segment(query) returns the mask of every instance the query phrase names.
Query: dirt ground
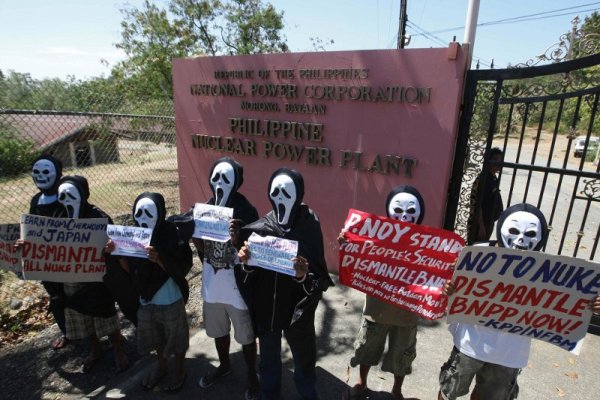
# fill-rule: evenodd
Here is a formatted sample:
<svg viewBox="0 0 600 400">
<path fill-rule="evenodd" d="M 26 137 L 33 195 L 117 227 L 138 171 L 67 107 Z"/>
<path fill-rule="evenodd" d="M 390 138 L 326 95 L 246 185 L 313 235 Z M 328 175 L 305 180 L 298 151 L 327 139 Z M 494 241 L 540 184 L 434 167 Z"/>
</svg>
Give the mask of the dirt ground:
<svg viewBox="0 0 600 400">
<path fill-rule="evenodd" d="M 39 399 L 77 399 L 97 388 L 107 384 L 113 379 L 117 379 L 113 355 L 108 339 L 104 337 L 101 341 L 104 355 L 98 364 L 90 371 L 85 374 L 82 370 L 82 363 L 89 350 L 88 344 L 83 341 L 71 343 L 63 349 L 54 351 L 49 344 L 60 335 L 56 325 L 52 324 L 44 329 L 21 337 L 22 341 L 16 344 L 4 343 L 0 348 L 0 363 L 2 372 L 0 376 L 0 399 L 22 400 Z M 190 297 L 186 306 L 191 336 L 202 326 L 202 302 L 200 297 L 201 283 L 201 265 L 195 255 L 195 263 L 187 278 L 190 286 Z M 137 353 L 134 327 L 127 319 L 121 318 L 121 332 L 124 337 L 124 346 L 132 368 L 144 358 Z M 38 312 L 46 313 L 43 306 Z"/>
</svg>

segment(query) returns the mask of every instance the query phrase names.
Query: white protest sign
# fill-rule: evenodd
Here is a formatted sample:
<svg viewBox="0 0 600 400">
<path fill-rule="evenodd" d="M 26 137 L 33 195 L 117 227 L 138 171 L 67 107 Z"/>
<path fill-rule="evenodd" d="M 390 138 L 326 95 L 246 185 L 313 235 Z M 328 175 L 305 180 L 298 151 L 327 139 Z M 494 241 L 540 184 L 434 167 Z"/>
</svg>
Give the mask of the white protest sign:
<svg viewBox="0 0 600 400">
<path fill-rule="evenodd" d="M 107 218 L 82 219 L 56 218 L 21 214 L 21 238 L 25 241 L 22 247 L 22 261 L 24 278 L 28 280 L 38 280 L 60 282 L 101 282 L 106 268 L 103 250 L 108 238 L 106 233 L 107 223 Z"/>
<path fill-rule="evenodd" d="M 591 315 L 590 304 L 600 289 L 600 265 L 585 260 L 536 252 L 506 249 L 497 247 L 471 246 L 463 249 L 457 262 L 455 273 L 452 279 L 456 286 L 456 293 L 449 299 L 448 322 L 463 322 L 480 325 L 503 332 L 538 339 L 558 346 L 578 355 L 582 340 L 586 334 Z"/>
<path fill-rule="evenodd" d="M 292 276 L 296 275 L 292 259 L 297 256 L 298 248 L 298 241 L 290 240 L 269 236 L 263 237 L 253 232 L 248 240 L 248 245 L 250 252 L 250 258 L 247 265 L 255 266 Z"/>
<path fill-rule="evenodd" d="M 147 258 L 147 252 L 145 248 L 150 245 L 153 230 L 150 228 L 116 225 L 109 225 L 107 227 L 107 235 L 115 243 L 115 249 L 111 254 L 113 255 L 128 256 L 132 257 Z"/>
<path fill-rule="evenodd" d="M 19 224 L 2 224 L 0 227 L 0 269 L 3 270 L 15 273 L 17 276 L 22 277 L 21 264 L 21 256 L 19 251 L 13 251 L 13 244 L 20 236 L 20 231 Z"/>
<path fill-rule="evenodd" d="M 233 216 L 233 208 L 223 207 L 200 203 L 196 203 L 194 208 L 193 215 L 195 226 L 193 237 L 196 238 L 204 239 L 221 242 L 226 242 L 230 240 L 229 227 L 229 221 Z"/>
</svg>

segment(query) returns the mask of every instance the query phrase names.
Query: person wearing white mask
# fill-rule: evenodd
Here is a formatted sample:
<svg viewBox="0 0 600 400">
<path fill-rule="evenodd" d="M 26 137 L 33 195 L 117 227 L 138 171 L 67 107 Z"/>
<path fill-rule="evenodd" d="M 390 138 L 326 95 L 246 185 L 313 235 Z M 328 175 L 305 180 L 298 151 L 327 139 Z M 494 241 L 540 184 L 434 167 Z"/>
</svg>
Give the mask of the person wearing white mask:
<svg viewBox="0 0 600 400">
<path fill-rule="evenodd" d="M 403 400 L 402 387 L 405 376 L 412 371 L 412 363 L 416 357 L 417 330 L 418 314 L 402 309 L 366 294 L 361 326 L 355 341 L 355 351 L 350 361 L 350 367 L 359 366 L 359 377 L 357 381 L 352 387 L 348 387 L 342 394 L 342 399 L 347 400 L 361 398 L 367 390 L 368 376 L 371 367 L 378 365 L 383 355 L 381 370 L 394 374 L 394 382 L 391 393 L 394 400 Z M 385 206 L 387 217 L 407 223 L 420 224 L 425 216 L 425 203 L 420 193 L 415 187 L 407 185 L 401 185 L 392 190 L 387 197 Z M 341 245 L 345 240 L 343 230 L 338 237 L 338 241 Z M 386 340 L 388 344 L 386 354 L 383 356 Z"/>
<path fill-rule="evenodd" d="M 115 306 L 115 301 L 103 281 L 89 283 L 64 283 L 64 289 L 66 297 L 66 304 L 65 313 L 67 338 L 71 340 L 88 339 L 91 345 L 90 353 L 83 362 L 83 372 L 89 372 L 99 360 L 102 355 L 99 339 L 107 335 L 113 347 L 116 369 L 117 373 L 127 369 L 129 363 L 123 349 L 120 325 Z M 112 223 L 110 217 L 102 210 L 88 202 L 90 193 L 87 179 L 82 176 L 65 176 L 60 180 L 58 190 L 58 200 L 64 209 L 63 217 L 76 219 L 99 218 L 105 218 L 108 223 Z"/>
<path fill-rule="evenodd" d="M 29 214 L 42 216 L 55 217 L 61 214 L 62 210 L 62 206 L 58 201 L 58 189 L 59 181 L 62 176 L 62 162 L 58 159 L 50 155 L 45 154 L 36 158 L 32 165 L 32 179 L 39 191 L 32 198 L 30 203 Z M 60 282 L 49 282 L 43 281 L 42 283 L 48 294 L 49 300 L 48 309 L 52 314 L 62 334 L 61 337 L 53 341 L 51 346 L 55 351 L 64 348 L 69 342 L 66 336 L 64 304 L 65 300 L 63 284 Z"/>
<path fill-rule="evenodd" d="M 237 281 L 241 276 L 240 269 L 235 269 L 237 258 L 236 237 L 226 242 L 221 242 L 192 238 L 203 265 L 202 272 L 202 290 L 204 325 L 207 335 L 214 339 L 219 361 L 219 365 L 216 370 L 201 377 L 197 385 L 203 388 L 207 388 L 232 373 L 229 354 L 230 348 L 230 329 L 233 324 L 235 340 L 241 345 L 247 369 L 248 386 L 245 392 L 245 400 L 256 400 L 259 395 L 259 385 L 256 368 L 257 351 L 256 340 L 251 317 L 247 304 L 248 300 L 242 284 L 238 285 Z M 217 206 L 233 208 L 233 218 L 230 222 L 230 231 L 236 231 L 241 226 L 255 221 L 259 218 L 256 209 L 239 190 L 243 183 L 243 166 L 231 158 L 223 157 L 215 162 L 208 175 L 210 187 L 214 196 L 206 203 Z"/>
<path fill-rule="evenodd" d="M 260 355 L 259 369 L 261 378 L 261 399 L 268 400 L 278 399 L 280 395 L 282 366 L 281 355 L 281 337 L 285 336 L 292 353 L 294 365 L 294 379 L 298 393 L 302 399 L 317 399 L 316 380 L 316 343 L 314 319 L 316 309 L 323 292 L 334 283 L 329 276 L 324 256 L 323 238 L 318 217 L 307 205 L 302 203 L 304 192 L 304 181 L 302 175 L 297 171 L 286 168 L 280 168 L 273 173 L 268 185 L 268 194 L 273 210 L 255 222 L 241 228 L 241 238 L 248 236 L 252 231 L 262 236 L 268 235 L 298 242 L 298 255 L 292 259 L 296 275 L 292 276 L 265 269 L 242 266 L 247 276 L 245 281 L 251 288 L 251 297 L 250 306 L 259 341 Z M 248 246 L 244 245 L 238 253 L 241 262 L 245 264 L 251 256 Z"/>
<path fill-rule="evenodd" d="M 189 293 L 189 287 L 185 276 L 192 264 L 192 253 L 188 242 L 181 239 L 176 225 L 166 219 L 166 210 L 164 197 L 160 193 L 144 192 L 137 197 L 133 206 L 133 217 L 136 226 L 153 229 L 150 244 L 146 249 L 148 258 L 130 257 L 116 257 L 123 270 L 129 273 L 135 289 L 139 296 L 139 307 L 137 313 L 137 343 L 139 353 L 145 355 L 155 350 L 158 360 L 158 366 L 141 380 L 142 390 L 152 390 L 169 375 L 168 356 L 175 355 L 175 372 L 162 390 L 169 393 L 175 393 L 183 388 L 186 378 L 186 373 L 184 364 L 186 351 L 189 346 L 189 330 L 185 306 Z M 109 240 L 104 251 L 110 254 L 114 251 L 114 243 Z"/>
</svg>

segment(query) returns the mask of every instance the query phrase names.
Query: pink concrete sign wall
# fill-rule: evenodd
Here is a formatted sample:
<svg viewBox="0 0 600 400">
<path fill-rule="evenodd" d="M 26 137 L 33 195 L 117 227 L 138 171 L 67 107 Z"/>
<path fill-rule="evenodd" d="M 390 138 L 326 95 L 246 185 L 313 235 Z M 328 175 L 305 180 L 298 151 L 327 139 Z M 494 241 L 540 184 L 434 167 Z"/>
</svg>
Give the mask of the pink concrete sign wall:
<svg viewBox="0 0 600 400">
<path fill-rule="evenodd" d="M 187 209 L 196 202 L 203 202 L 212 197 L 207 174 L 216 159 L 225 156 L 233 157 L 244 166 L 245 181 L 241 190 L 264 216 L 270 209 L 267 184 L 272 172 L 283 165 L 303 173 L 306 188 L 304 201 L 320 216 L 330 270 L 337 270 L 337 237 L 350 207 L 385 216 L 385 199 L 390 190 L 401 184 L 412 184 L 422 193 L 426 206 L 425 225 L 441 227 L 456 138 L 456 130 L 465 69 L 465 54 L 459 50 L 455 57 L 449 57 L 448 49 L 424 49 L 302 53 L 241 56 L 206 57 L 174 60 L 173 67 L 179 177 L 182 209 Z"/>
</svg>

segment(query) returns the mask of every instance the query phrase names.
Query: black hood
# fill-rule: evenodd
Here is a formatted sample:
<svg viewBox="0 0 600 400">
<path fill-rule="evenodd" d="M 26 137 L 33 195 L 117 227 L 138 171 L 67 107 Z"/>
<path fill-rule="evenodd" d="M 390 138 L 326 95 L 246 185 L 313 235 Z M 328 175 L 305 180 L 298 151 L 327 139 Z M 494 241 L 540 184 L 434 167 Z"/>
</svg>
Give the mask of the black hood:
<svg viewBox="0 0 600 400">
<path fill-rule="evenodd" d="M 520 211 L 527 212 L 533 214 L 540 220 L 542 231 L 542 235 L 541 239 L 531 251 L 540 251 L 545 245 L 549 236 L 549 232 L 547 222 L 543 213 L 536 207 L 527 203 L 520 203 L 509 207 L 501 213 L 497 222 L 496 231 L 496 235 L 498 246 L 504 247 L 504 242 L 502 239 L 501 229 L 505 221 L 513 214 Z"/>
<path fill-rule="evenodd" d="M 136 216 L 135 215 L 135 211 L 138 203 L 141 199 L 146 198 L 150 199 L 156 206 L 158 214 L 157 219 L 156 225 L 154 231 L 155 231 L 162 225 L 166 218 L 166 209 L 165 200 L 162 194 L 154 192 L 144 192 L 135 199 L 133 204 L 132 211 L 132 216 Z M 138 225 L 134 217 L 133 221 L 136 226 Z"/>
<path fill-rule="evenodd" d="M 213 194 L 213 198 L 210 204 L 215 204 L 215 199 L 217 196 L 211 181 L 212 176 L 215 169 L 218 164 L 223 163 L 227 163 L 231 165 L 234 171 L 235 178 L 234 179 L 234 183 L 231 192 L 229 195 L 225 206 L 230 207 L 234 195 L 237 191 L 242 185 L 244 180 L 243 175 L 243 166 L 232 158 L 228 157 L 224 157 L 215 161 L 210 170 L 208 176 L 209 182 L 209 186 Z"/>
<path fill-rule="evenodd" d="M 89 184 L 86 178 L 82 176 L 76 175 L 71 176 L 66 176 L 60 179 L 58 187 L 64 183 L 70 183 L 76 188 L 79 193 L 81 197 L 81 202 L 80 207 L 79 214 L 76 218 L 83 218 L 87 216 L 89 210 L 92 206 L 88 202 L 89 197 L 90 195 Z M 67 215 L 70 214 L 68 209 L 67 211 Z"/>
<path fill-rule="evenodd" d="M 281 210 L 277 210 L 277 206 L 271 197 L 271 185 L 275 178 L 281 175 L 285 175 L 291 178 L 296 190 L 296 198 L 293 204 L 290 212 L 290 216 L 286 224 L 280 224 L 283 228 L 287 229 L 293 225 L 297 216 L 298 210 L 303 201 L 304 191 L 304 181 L 300 172 L 283 167 L 276 170 L 272 175 L 268 183 L 267 193 L 276 217 L 278 218 Z"/>
<path fill-rule="evenodd" d="M 32 169 L 34 164 L 40 160 L 47 160 L 51 162 L 55 166 L 56 172 L 56 177 L 53 184 L 50 188 L 46 189 L 40 189 L 40 191 L 46 195 L 56 195 L 58 190 L 59 184 L 62 174 L 63 167 L 62 163 L 59 159 L 48 154 L 44 154 L 39 156 L 34 160 L 32 164 Z M 34 183 L 37 185 L 34 179 Z"/>
<path fill-rule="evenodd" d="M 423 199 L 419 191 L 415 187 L 408 185 L 401 185 L 392 190 L 388 195 L 386 201 L 385 208 L 387 216 L 390 217 L 390 215 L 388 211 L 390 203 L 394 196 L 399 193 L 409 193 L 416 197 L 419 203 L 421 211 L 418 219 L 415 224 L 421 224 L 425 214 L 425 204 Z"/>
</svg>

